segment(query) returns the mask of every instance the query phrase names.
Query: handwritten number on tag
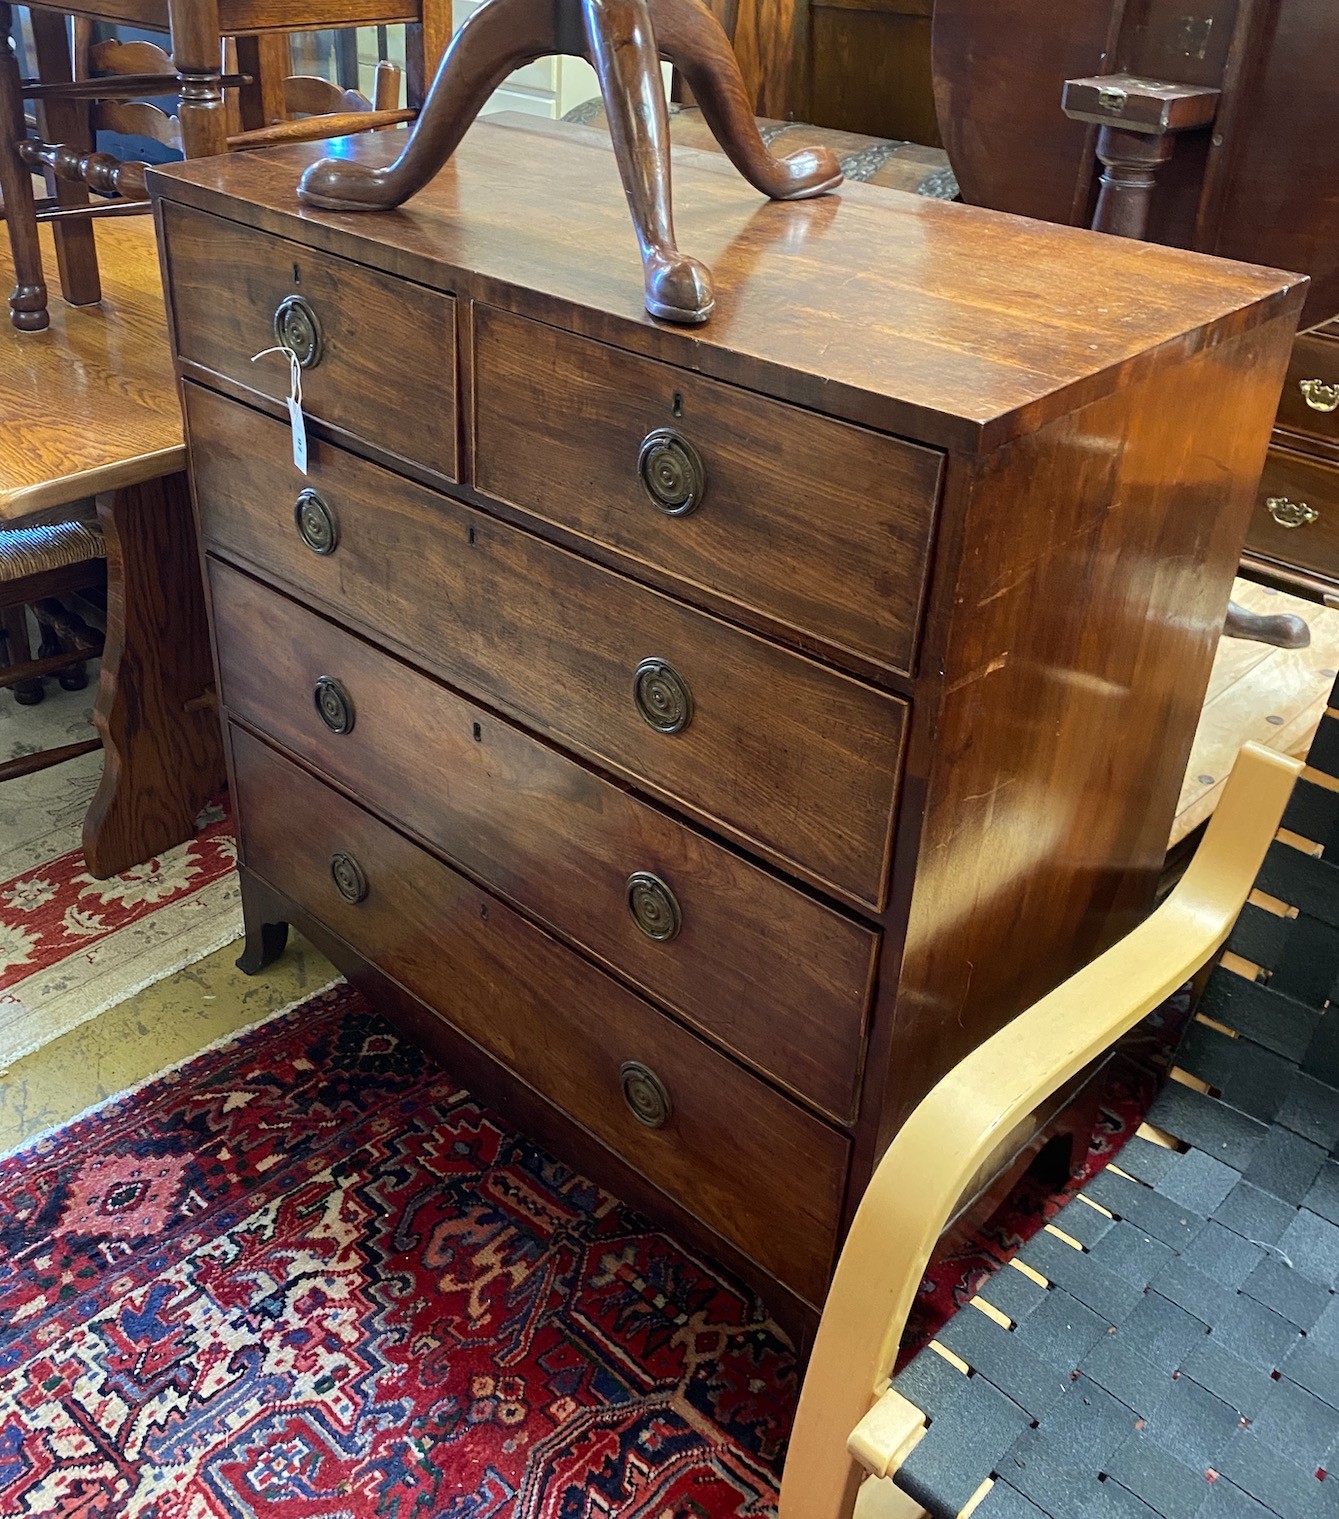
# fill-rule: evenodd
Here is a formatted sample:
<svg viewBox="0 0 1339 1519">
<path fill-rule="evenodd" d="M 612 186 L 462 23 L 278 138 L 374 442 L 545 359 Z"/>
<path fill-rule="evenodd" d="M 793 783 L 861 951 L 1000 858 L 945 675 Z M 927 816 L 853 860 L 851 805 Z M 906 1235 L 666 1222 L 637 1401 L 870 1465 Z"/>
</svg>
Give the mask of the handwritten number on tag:
<svg viewBox="0 0 1339 1519">
<path fill-rule="evenodd" d="M 290 367 L 290 390 L 286 400 L 291 429 L 293 462 L 298 471 L 306 477 L 308 470 L 308 450 L 305 421 L 302 411 L 302 385 L 301 366 L 297 356 L 289 348 L 277 346 L 263 350 L 252 357 L 252 363 L 271 354 L 283 355 L 288 359 Z"/>
</svg>

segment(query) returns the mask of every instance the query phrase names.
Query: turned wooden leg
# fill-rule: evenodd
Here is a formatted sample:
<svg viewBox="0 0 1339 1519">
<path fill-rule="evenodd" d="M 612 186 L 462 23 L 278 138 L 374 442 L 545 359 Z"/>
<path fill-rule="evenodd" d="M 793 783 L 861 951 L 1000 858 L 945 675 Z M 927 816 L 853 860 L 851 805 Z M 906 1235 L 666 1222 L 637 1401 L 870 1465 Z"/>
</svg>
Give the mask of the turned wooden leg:
<svg viewBox="0 0 1339 1519">
<path fill-rule="evenodd" d="M 306 204 L 329 210 L 381 210 L 398 206 L 425 186 L 445 164 L 491 94 L 516 67 L 561 50 L 559 5 L 553 0 L 488 0 L 459 29 L 448 48 L 404 150 L 391 165 L 378 169 L 345 159 L 326 158 L 310 166 L 302 176 L 297 194 Z"/>
<path fill-rule="evenodd" d="M 709 270 L 677 249 L 672 223 L 668 115 L 658 53 L 645 0 L 581 0 L 589 55 L 598 75 L 616 157 L 642 254 L 648 311 L 660 319 L 692 324 L 707 320 L 714 304 Z"/>
<path fill-rule="evenodd" d="M 1098 202 L 1092 224 L 1092 230 L 1139 240 L 1146 238 L 1153 196 L 1159 170 L 1172 156 L 1175 140 L 1173 135 L 1142 132 L 1103 126 L 1099 132 L 1096 153 L 1103 165 Z"/>
<path fill-rule="evenodd" d="M 280 910 L 264 886 L 243 869 L 239 874 L 245 939 L 242 953 L 235 962 L 239 970 L 248 975 L 259 974 L 281 956 L 287 944 L 289 924 L 277 915 Z"/>
<path fill-rule="evenodd" d="M 62 296 L 70 305 L 93 305 L 102 299 L 93 221 L 76 219 L 56 222 L 52 227 Z M 74 77 L 67 27 L 67 15 L 34 7 L 29 11 L 39 76 L 44 82 L 69 81 Z M 64 144 L 84 154 L 92 150 L 87 103 L 59 99 L 39 102 L 37 110 L 38 131 L 45 142 Z M 64 209 L 89 204 L 88 185 L 47 172 L 48 191 Z"/>
<path fill-rule="evenodd" d="M 0 192 L 13 259 L 16 282 L 9 301 L 12 325 L 22 331 L 36 331 L 48 328 L 47 290 L 43 276 L 41 254 L 31 176 L 18 157 L 18 143 L 27 136 L 17 60 L 11 33 L 12 13 L 10 5 L 0 0 Z"/>
<path fill-rule="evenodd" d="M 89 871 L 99 879 L 122 872 L 191 837 L 199 810 L 224 784 L 224 768 L 218 715 L 210 695 L 213 676 L 195 530 L 185 474 L 178 473 L 100 495 L 96 504 L 106 543 L 108 570 L 107 630 L 93 721 L 104 744 L 104 772 L 84 823 L 83 844 Z"/>
<path fill-rule="evenodd" d="M 683 76 L 718 143 L 744 178 L 764 195 L 780 201 L 818 196 L 838 187 L 843 177 L 837 157 L 826 147 L 800 150 L 783 159 L 773 156 L 762 141 L 737 61 L 719 20 L 698 0 L 648 0 L 651 23 L 659 50 Z"/>
<path fill-rule="evenodd" d="M 222 41 L 219 27 L 218 0 L 169 0 L 169 17 L 173 60 L 181 80 L 179 113 L 184 157 L 191 159 L 226 153 L 228 132 L 227 110 L 222 83 Z"/>
</svg>

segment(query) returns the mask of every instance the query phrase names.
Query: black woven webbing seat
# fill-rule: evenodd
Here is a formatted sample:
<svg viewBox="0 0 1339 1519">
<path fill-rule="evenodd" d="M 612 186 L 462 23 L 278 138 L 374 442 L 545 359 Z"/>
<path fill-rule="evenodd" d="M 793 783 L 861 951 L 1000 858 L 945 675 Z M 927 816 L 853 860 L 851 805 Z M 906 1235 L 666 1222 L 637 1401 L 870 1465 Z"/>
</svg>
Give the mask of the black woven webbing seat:
<svg viewBox="0 0 1339 1519">
<path fill-rule="evenodd" d="M 969 1510 L 979 1519 L 1098 1516 L 1113 1519 L 1307 1519 L 1339 1512 L 1339 1005 L 1339 863 L 1339 793 L 1304 777 L 1297 780 L 1282 825 L 1299 839 L 1273 842 L 1256 884 L 1273 905 L 1246 905 L 1178 1050 L 1175 1074 L 1157 1097 L 1142 1131 L 899 1374 L 892 1387 L 927 1416 L 928 1426 L 893 1477 L 898 1487 L 941 1519 Z M 1307 765 L 1339 777 L 1339 722 L 1325 716 Z"/>
</svg>

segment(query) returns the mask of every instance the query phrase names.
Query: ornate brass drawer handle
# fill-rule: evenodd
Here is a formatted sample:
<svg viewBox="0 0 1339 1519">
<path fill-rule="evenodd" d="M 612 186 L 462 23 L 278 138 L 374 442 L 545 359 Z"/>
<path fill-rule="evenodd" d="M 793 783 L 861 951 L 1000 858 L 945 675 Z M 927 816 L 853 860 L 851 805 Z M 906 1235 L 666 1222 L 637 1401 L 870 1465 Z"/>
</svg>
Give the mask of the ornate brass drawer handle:
<svg viewBox="0 0 1339 1519">
<path fill-rule="evenodd" d="M 337 852 L 332 856 L 330 870 L 336 887 L 345 900 L 353 904 L 359 903 L 365 899 L 368 893 L 368 882 L 362 869 L 354 858 L 346 852 Z"/>
<path fill-rule="evenodd" d="M 321 360 L 323 349 L 323 339 L 320 323 L 310 303 L 302 296 L 290 295 L 280 302 L 275 312 L 273 325 L 276 341 L 296 357 L 302 369 L 314 368 Z"/>
<path fill-rule="evenodd" d="M 1299 388 L 1308 407 L 1320 413 L 1332 413 L 1339 409 L 1339 383 L 1330 383 L 1317 379 L 1306 379 L 1299 382 Z"/>
<path fill-rule="evenodd" d="M 648 1067 L 637 1061 L 626 1061 L 620 1068 L 620 1078 L 625 1101 L 638 1122 L 649 1128 L 661 1128 L 672 1117 L 673 1105 L 669 1093 L 661 1079 Z"/>
<path fill-rule="evenodd" d="M 1318 511 L 1306 503 L 1294 502 L 1285 497 L 1271 497 L 1266 500 L 1266 507 L 1273 520 L 1284 528 L 1293 529 L 1314 523 L 1319 517 Z"/>
<path fill-rule="evenodd" d="M 634 700 L 641 717 L 657 731 L 668 734 L 678 733 L 687 727 L 693 715 L 692 695 L 682 677 L 665 661 L 658 659 L 646 659 L 638 666 L 634 677 L 633 690 Z"/>
<path fill-rule="evenodd" d="M 343 735 L 351 731 L 355 722 L 355 711 L 353 703 L 347 691 L 337 679 L 323 675 L 317 680 L 314 690 L 314 702 L 316 710 L 325 726 L 333 733 Z"/>
<path fill-rule="evenodd" d="M 333 553 L 338 543 L 338 526 L 333 511 L 320 495 L 314 489 L 304 489 L 297 498 L 294 515 L 296 528 L 303 542 L 314 552 L 320 555 L 327 555 Z"/>
<path fill-rule="evenodd" d="M 679 433 L 669 428 L 660 428 L 649 433 L 641 445 L 638 460 L 638 471 L 645 492 L 652 505 L 667 515 L 682 516 L 689 514 L 700 504 L 706 485 L 704 464 L 695 447 Z"/>
<path fill-rule="evenodd" d="M 629 877 L 626 886 L 626 898 L 630 913 L 636 926 L 649 938 L 662 942 L 673 940 L 680 931 L 682 919 L 679 903 L 673 891 L 664 880 L 648 872 L 637 872 Z"/>
</svg>

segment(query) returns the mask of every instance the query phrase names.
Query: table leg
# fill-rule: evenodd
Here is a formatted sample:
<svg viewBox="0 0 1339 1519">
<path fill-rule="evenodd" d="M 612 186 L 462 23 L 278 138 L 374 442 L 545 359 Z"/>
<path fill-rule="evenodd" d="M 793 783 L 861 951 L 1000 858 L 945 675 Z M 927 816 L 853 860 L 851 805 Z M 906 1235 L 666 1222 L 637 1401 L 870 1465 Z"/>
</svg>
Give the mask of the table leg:
<svg viewBox="0 0 1339 1519">
<path fill-rule="evenodd" d="M 83 844 L 89 871 L 101 879 L 142 862 L 191 837 L 199 809 L 224 783 L 224 761 L 216 703 L 212 699 L 213 675 L 194 521 L 185 473 L 174 474 L 99 495 L 96 506 L 106 541 L 108 565 L 108 626 L 93 721 L 104 744 L 104 773 L 84 823 Z"/>
<path fill-rule="evenodd" d="M 13 257 L 16 283 L 9 300 L 12 325 L 22 331 L 36 331 L 48 328 L 47 291 L 43 275 L 31 174 L 18 158 L 17 143 L 26 136 L 23 102 L 20 93 L 20 76 L 11 33 L 12 11 L 6 0 L 0 0 L 0 192 Z"/>
</svg>

